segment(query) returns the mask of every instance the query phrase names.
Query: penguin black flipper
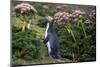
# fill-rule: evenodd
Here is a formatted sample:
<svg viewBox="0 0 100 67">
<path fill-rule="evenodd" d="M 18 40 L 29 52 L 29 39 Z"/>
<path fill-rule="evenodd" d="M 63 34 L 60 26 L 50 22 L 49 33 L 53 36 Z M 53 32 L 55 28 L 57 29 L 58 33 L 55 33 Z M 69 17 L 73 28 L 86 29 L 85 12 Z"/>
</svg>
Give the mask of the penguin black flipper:
<svg viewBox="0 0 100 67">
<path fill-rule="evenodd" d="M 46 44 L 49 40 L 49 36 L 47 35 L 48 36 L 44 39 L 43 43 Z"/>
</svg>

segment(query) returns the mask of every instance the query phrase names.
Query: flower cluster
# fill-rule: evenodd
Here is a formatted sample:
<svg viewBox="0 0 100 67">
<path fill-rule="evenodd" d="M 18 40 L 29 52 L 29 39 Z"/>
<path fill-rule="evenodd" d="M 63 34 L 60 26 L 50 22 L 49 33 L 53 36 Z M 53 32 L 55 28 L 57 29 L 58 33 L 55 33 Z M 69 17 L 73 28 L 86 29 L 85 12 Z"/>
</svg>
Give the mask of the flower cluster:
<svg viewBox="0 0 100 67">
<path fill-rule="evenodd" d="M 96 10 L 92 10 L 92 11 L 89 16 L 91 20 L 92 19 L 96 19 Z"/>
<path fill-rule="evenodd" d="M 25 14 L 31 12 L 37 13 L 36 9 L 31 5 L 28 3 L 20 3 L 22 4 L 17 4 L 19 5 L 15 6 L 15 12 L 18 13 Z"/>
<path fill-rule="evenodd" d="M 86 13 L 80 10 L 75 10 L 72 14 L 72 20 L 75 21 L 79 20 L 79 18 L 82 18 L 85 14 Z"/>
<path fill-rule="evenodd" d="M 34 16 L 35 19 L 35 14 L 37 13 L 36 9 L 31 5 L 28 3 L 20 3 L 22 4 L 17 4 L 19 5 L 15 6 L 16 17 L 17 16 L 23 21 L 22 30 L 23 31 L 25 31 L 26 28 L 29 29 L 31 24 L 31 20 Z"/>
<path fill-rule="evenodd" d="M 54 15 L 54 20 L 57 22 L 61 22 L 69 20 L 70 14 L 66 12 L 59 12 Z"/>
<path fill-rule="evenodd" d="M 77 20 L 85 15 L 85 12 L 84 12 L 80 10 L 75 10 L 75 11 L 71 13 L 65 12 L 57 12 L 54 16 L 54 21 L 56 22 L 60 22 L 73 21 L 77 21 Z"/>
</svg>

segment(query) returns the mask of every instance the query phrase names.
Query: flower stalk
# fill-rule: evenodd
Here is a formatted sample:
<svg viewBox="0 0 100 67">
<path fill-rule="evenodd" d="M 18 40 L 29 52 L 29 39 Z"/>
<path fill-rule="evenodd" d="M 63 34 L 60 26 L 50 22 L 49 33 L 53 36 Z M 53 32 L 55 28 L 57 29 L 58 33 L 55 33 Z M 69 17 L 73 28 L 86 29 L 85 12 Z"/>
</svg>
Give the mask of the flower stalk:
<svg viewBox="0 0 100 67">
<path fill-rule="evenodd" d="M 85 38 L 87 38 L 87 36 L 86 31 L 84 26 L 83 19 L 80 19 L 78 23 L 78 26 L 81 25 Z"/>
<path fill-rule="evenodd" d="M 65 26 L 68 32 L 72 37 L 72 38 L 76 44 L 76 39 L 74 34 L 71 28 L 71 24 L 69 23 L 68 22 L 67 26 Z"/>
<path fill-rule="evenodd" d="M 26 22 L 25 21 L 23 22 L 22 31 L 25 31 L 26 26 Z"/>
</svg>

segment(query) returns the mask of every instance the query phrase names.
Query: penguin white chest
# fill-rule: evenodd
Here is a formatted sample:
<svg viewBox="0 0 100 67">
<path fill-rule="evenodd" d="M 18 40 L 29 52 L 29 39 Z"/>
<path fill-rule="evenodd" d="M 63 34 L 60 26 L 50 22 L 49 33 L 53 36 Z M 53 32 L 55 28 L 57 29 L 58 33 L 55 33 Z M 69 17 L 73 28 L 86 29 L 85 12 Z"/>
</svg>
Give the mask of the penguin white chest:
<svg viewBox="0 0 100 67">
<path fill-rule="evenodd" d="M 48 40 L 47 45 L 48 51 L 50 54 L 51 50 L 50 43 Z"/>
<path fill-rule="evenodd" d="M 47 32 L 49 28 L 49 23 L 47 23 L 47 25 L 45 33 L 45 38 L 46 38 L 48 33 Z"/>
<path fill-rule="evenodd" d="M 48 32 L 47 32 L 49 28 L 49 23 L 47 23 L 47 25 L 45 33 L 45 39 L 48 35 Z M 51 51 L 50 44 L 49 40 L 46 44 L 48 49 L 49 54 Z"/>
</svg>

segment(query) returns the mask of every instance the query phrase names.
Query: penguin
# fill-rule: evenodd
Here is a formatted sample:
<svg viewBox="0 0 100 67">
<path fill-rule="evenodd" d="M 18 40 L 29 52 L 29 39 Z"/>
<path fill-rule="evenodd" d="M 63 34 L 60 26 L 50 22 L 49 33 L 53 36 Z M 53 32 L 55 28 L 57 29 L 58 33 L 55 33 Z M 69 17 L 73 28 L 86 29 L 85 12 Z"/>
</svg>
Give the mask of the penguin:
<svg viewBox="0 0 100 67">
<path fill-rule="evenodd" d="M 48 21 L 47 26 L 45 32 L 45 38 L 43 42 L 44 42 L 44 45 L 45 43 L 48 49 L 48 52 L 49 56 L 53 58 L 58 59 L 60 58 L 60 53 L 59 42 L 58 37 L 56 33 L 53 28 L 53 21 Z"/>
</svg>

